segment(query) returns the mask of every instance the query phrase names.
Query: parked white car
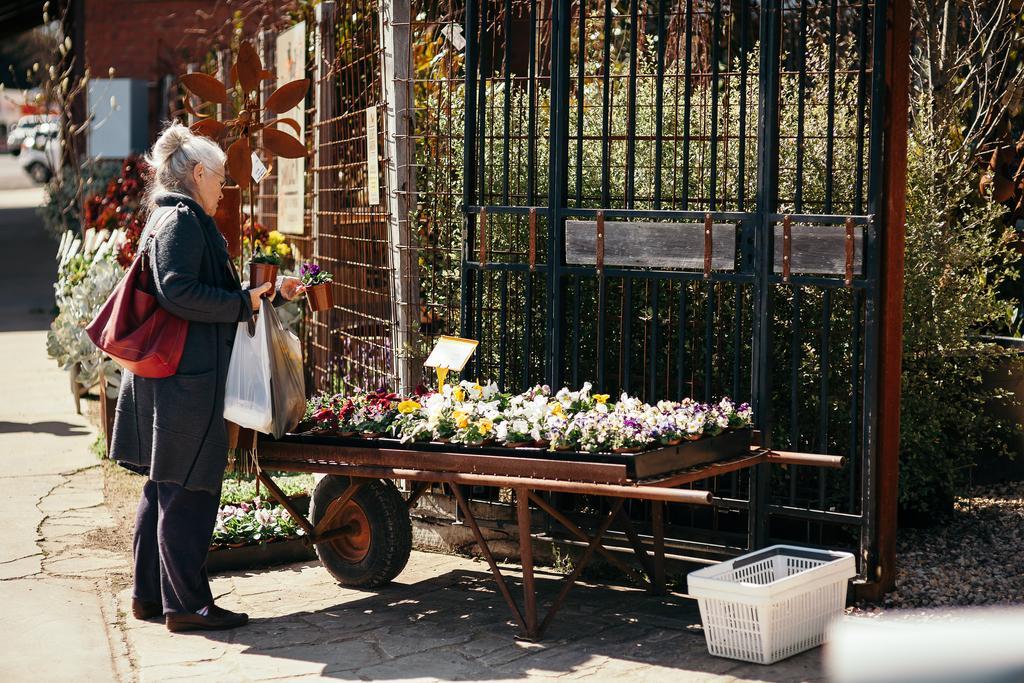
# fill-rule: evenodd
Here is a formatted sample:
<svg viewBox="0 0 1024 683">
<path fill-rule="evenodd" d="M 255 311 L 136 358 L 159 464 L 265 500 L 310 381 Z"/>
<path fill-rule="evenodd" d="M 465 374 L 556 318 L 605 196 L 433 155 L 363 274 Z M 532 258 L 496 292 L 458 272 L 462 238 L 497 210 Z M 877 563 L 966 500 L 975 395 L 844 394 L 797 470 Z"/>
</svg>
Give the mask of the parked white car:
<svg viewBox="0 0 1024 683">
<path fill-rule="evenodd" d="M 38 127 L 44 124 L 50 124 L 60 121 L 58 117 L 50 115 L 32 115 L 21 117 L 16 125 L 8 131 L 7 140 L 7 151 L 18 157 L 25 140 L 33 137 Z"/>
<path fill-rule="evenodd" d="M 27 137 L 21 144 L 20 163 L 25 172 L 36 182 L 41 184 L 49 181 L 60 162 L 60 125 L 56 122 L 51 123 L 44 123 L 38 126 L 31 137 Z"/>
</svg>

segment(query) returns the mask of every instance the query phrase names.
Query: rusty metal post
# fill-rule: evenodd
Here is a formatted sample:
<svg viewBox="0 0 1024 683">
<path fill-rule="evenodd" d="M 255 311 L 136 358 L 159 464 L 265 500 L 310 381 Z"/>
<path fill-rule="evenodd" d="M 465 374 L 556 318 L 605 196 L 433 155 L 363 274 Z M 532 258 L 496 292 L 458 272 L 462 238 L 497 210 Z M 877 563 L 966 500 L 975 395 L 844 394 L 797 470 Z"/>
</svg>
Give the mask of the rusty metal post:
<svg viewBox="0 0 1024 683">
<path fill-rule="evenodd" d="M 525 634 L 528 639 L 537 639 L 539 635 L 537 628 L 538 619 L 532 543 L 531 522 L 529 503 L 529 490 L 525 488 L 516 488 L 517 519 L 519 535 L 520 562 L 522 570 L 524 601 L 524 614 L 526 625 Z"/>
<path fill-rule="evenodd" d="M 876 598 L 894 587 L 895 581 L 902 345 L 906 200 L 910 31 L 910 0 L 893 0 L 889 3 L 885 71 L 886 91 L 883 166 L 883 198 L 884 226 L 881 247 L 882 251 L 880 305 L 877 464 L 875 478 L 877 564 L 862 595 Z"/>
</svg>

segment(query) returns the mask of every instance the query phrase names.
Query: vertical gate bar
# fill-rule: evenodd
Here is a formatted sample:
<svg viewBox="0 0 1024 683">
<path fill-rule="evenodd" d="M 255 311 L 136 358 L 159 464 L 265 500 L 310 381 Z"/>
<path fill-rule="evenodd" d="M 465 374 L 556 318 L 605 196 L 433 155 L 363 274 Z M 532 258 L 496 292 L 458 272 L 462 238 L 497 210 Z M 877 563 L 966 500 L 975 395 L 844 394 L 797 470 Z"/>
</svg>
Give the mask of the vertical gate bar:
<svg viewBox="0 0 1024 683">
<path fill-rule="evenodd" d="M 486 182 L 487 165 L 486 160 L 489 146 L 487 136 L 487 125 L 489 117 L 488 104 L 492 80 L 492 56 L 493 47 L 490 31 L 488 11 L 490 4 L 490 0 L 481 0 L 479 71 L 478 79 L 477 136 L 477 190 L 480 206 L 489 205 L 493 192 Z M 484 311 L 478 311 L 477 315 L 482 316 Z"/>
<path fill-rule="evenodd" d="M 772 294 L 771 279 L 774 257 L 773 224 L 770 217 L 777 205 L 778 190 L 780 33 L 779 0 L 766 0 L 763 6 L 760 28 L 760 72 L 762 81 L 759 98 L 758 161 L 758 186 L 757 209 L 759 216 L 755 236 L 755 249 L 757 256 L 754 290 L 756 296 L 752 348 L 752 381 L 753 407 L 756 427 L 761 431 L 762 446 L 772 448 L 771 374 L 771 346 Z M 761 547 L 767 535 L 767 518 L 768 473 L 764 464 L 751 469 L 750 502 L 748 517 L 748 544 L 750 548 Z"/>
<path fill-rule="evenodd" d="M 521 390 L 525 390 L 532 385 L 530 377 L 530 365 L 532 358 L 532 354 L 533 304 L 533 293 L 535 273 L 531 270 L 525 274 L 526 281 L 525 290 L 525 305 L 523 313 L 524 319 L 524 341 L 523 348 L 522 369 Z"/>
<path fill-rule="evenodd" d="M 484 319 L 487 313 L 484 307 L 484 293 L 486 273 L 483 269 L 476 269 L 474 273 L 476 280 L 475 297 L 476 295 L 476 328 L 474 339 L 479 341 L 479 350 L 475 353 L 473 357 L 476 379 L 481 379 L 484 369 L 484 356 L 486 355 L 484 351 L 487 347 L 484 337 Z"/>
<path fill-rule="evenodd" d="M 477 36 L 476 15 L 478 0 L 469 0 L 466 4 L 464 33 L 466 41 L 465 74 L 463 189 L 463 206 L 468 207 L 476 203 L 475 169 L 476 149 L 475 127 L 476 113 Z M 467 338 L 471 336 L 472 272 L 467 265 L 470 259 L 469 252 L 474 239 L 474 216 L 466 211 L 464 215 L 462 241 L 462 262 L 460 282 L 460 335 Z"/>
<path fill-rule="evenodd" d="M 849 478 L 849 488 L 848 511 L 853 512 L 858 509 L 855 503 L 856 465 L 856 457 L 858 450 L 858 426 L 859 402 L 863 398 L 857 393 L 860 380 L 861 346 L 862 324 L 861 312 L 862 306 L 862 291 L 854 289 L 852 293 L 852 302 L 851 306 L 852 314 L 851 375 L 852 396 L 850 403 L 850 423 L 848 453 L 850 473 Z"/>
<path fill-rule="evenodd" d="M 858 73 L 857 96 L 857 134 L 855 172 L 855 188 L 853 213 L 859 214 L 863 213 L 864 197 L 864 176 L 865 128 L 867 89 L 868 37 L 868 23 L 870 0 L 863 0 L 860 11 L 860 19 L 858 35 Z"/>
<path fill-rule="evenodd" d="M 693 0 L 686 0 L 684 76 L 684 101 L 682 187 L 681 208 L 685 210 L 689 209 L 690 181 L 690 143 L 692 84 L 692 54 L 693 32 Z"/>
<path fill-rule="evenodd" d="M 570 78 L 568 72 L 571 38 L 571 0 L 557 0 L 551 10 L 558 13 L 553 22 L 552 76 L 551 133 L 551 149 L 549 165 L 549 262 L 550 285 L 549 328 L 552 338 L 548 358 L 550 365 L 548 376 L 550 387 L 562 386 L 564 336 L 566 324 L 564 312 L 564 294 L 562 290 L 562 269 L 564 265 L 564 231 L 563 212 L 567 204 L 569 93 Z"/>
<path fill-rule="evenodd" d="M 524 597 L 524 607 L 527 637 L 532 639 L 537 637 L 537 610 L 536 589 L 535 585 L 530 512 L 529 503 L 529 490 L 524 488 L 516 488 L 516 495 L 520 558 L 522 573 Z"/>
<path fill-rule="evenodd" d="M 500 278 L 500 310 L 499 333 L 499 357 L 498 384 L 502 391 L 507 391 L 506 382 L 508 324 L 508 309 L 509 271 L 502 271 Z"/>
<path fill-rule="evenodd" d="M 529 2 L 529 45 L 528 68 L 528 115 L 527 148 L 527 196 L 528 206 L 536 206 L 536 181 L 535 176 L 536 158 L 536 111 L 537 107 L 536 96 L 536 83 L 537 77 L 536 70 L 537 2 Z"/>
<path fill-rule="evenodd" d="M 894 18 L 907 0 L 876 0 L 872 31 L 873 37 L 870 140 L 869 144 L 868 213 L 876 217 L 884 210 L 887 215 L 865 231 L 863 248 L 866 278 L 872 287 L 865 294 L 865 324 L 863 389 L 861 498 L 862 518 L 861 550 L 862 572 L 871 583 L 865 590 L 865 594 L 881 594 L 883 575 L 879 536 L 884 536 L 882 508 L 892 507 L 892 533 L 895 534 L 895 491 L 889 504 L 884 505 L 882 489 L 890 484 L 883 479 L 881 458 L 898 458 L 898 436 L 884 449 L 877 438 L 884 421 L 891 425 L 891 417 L 881 415 L 886 392 L 882 387 L 892 382 L 892 376 L 882 381 L 883 365 L 891 369 L 892 365 L 883 352 L 884 342 L 880 342 L 882 320 L 879 311 L 883 249 L 879 241 L 887 239 L 890 227 L 898 231 L 902 241 L 902 218 L 898 225 L 889 223 L 890 190 L 897 191 L 904 186 L 889 188 L 890 173 L 901 166 L 889 156 L 891 149 L 899 150 L 898 142 L 889 146 L 888 129 L 898 125 L 903 116 L 892 116 L 892 111 L 907 111 L 905 98 L 901 109 L 895 109 L 898 95 L 888 89 L 894 61 L 902 58 L 890 51 L 896 44 L 896 37 L 887 31 L 892 3 Z M 900 364 L 901 348 L 889 347 L 889 353 L 896 352 L 896 366 Z M 894 406 L 888 405 L 899 413 L 898 390 Z M 888 277 L 900 277 L 902 266 L 898 273 L 891 273 Z M 892 563 L 884 571 L 895 572 Z M 895 382 L 900 382 L 897 368 Z M 894 477 L 897 464 L 892 463 Z M 902 308 L 895 314 L 902 317 Z M 876 475 L 876 457 L 879 461 Z"/>
<path fill-rule="evenodd" d="M 838 43 L 838 0 L 831 0 L 829 20 L 829 54 L 827 108 L 827 130 L 826 145 L 825 178 L 824 213 L 832 213 L 834 202 L 834 190 L 835 128 L 836 79 Z"/>
<path fill-rule="evenodd" d="M 658 352 L 660 329 L 659 319 L 660 315 L 660 280 L 654 279 L 651 283 L 651 339 L 648 353 L 649 359 L 649 377 L 648 402 L 653 403 L 658 400 L 657 386 Z"/>
<path fill-rule="evenodd" d="M 684 393 L 684 387 L 687 355 L 686 350 L 687 296 L 688 282 L 684 280 L 679 282 L 679 288 L 678 303 L 679 311 L 677 357 L 676 361 L 677 367 L 677 391 L 679 400 L 692 394 L 688 393 Z"/>
<path fill-rule="evenodd" d="M 606 350 L 604 341 L 607 330 L 607 316 L 606 312 L 607 290 L 607 279 L 600 275 L 597 280 L 597 315 L 598 321 L 595 341 L 597 369 L 597 385 L 602 392 L 608 391 L 606 373 Z"/>
<path fill-rule="evenodd" d="M 578 0 L 578 6 L 579 12 L 577 46 L 577 76 L 576 99 L 576 157 L 575 180 L 575 200 L 576 206 L 583 206 L 582 186 L 583 182 L 584 128 L 585 69 L 586 43 L 586 0 Z M 574 381 L 574 387 L 578 385 Z"/>
<path fill-rule="evenodd" d="M 906 215 L 907 119 L 909 80 L 910 0 L 892 0 L 891 6 L 884 0 L 879 0 L 877 12 L 884 12 L 891 23 L 886 42 L 886 80 L 887 86 L 883 180 L 884 184 L 884 205 L 877 208 L 884 211 L 881 268 L 881 315 L 878 411 L 878 448 L 877 497 L 878 525 L 877 532 L 878 570 L 875 576 L 880 591 L 890 590 L 895 584 L 896 544 L 896 511 L 898 496 L 899 423 L 903 310 L 905 219 Z"/>
<path fill-rule="evenodd" d="M 819 354 L 820 371 L 819 400 L 818 433 L 817 437 L 819 453 L 829 453 L 829 394 L 831 363 L 831 325 L 832 303 L 832 290 L 826 287 L 822 294 L 822 309 L 820 347 Z M 817 468 L 818 472 L 819 500 L 819 509 L 824 509 L 824 505 L 826 482 L 826 474 L 823 468 Z"/>
<path fill-rule="evenodd" d="M 802 339 L 801 320 L 801 306 L 803 290 L 800 286 L 792 286 L 791 340 L 790 344 L 791 366 L 790 388 L 789 403 L 790 401 L 789 418 L 790 422 L 789 449 L 800 452 L 800 374 Z M 796 464 L 789 467 L 790 486 L 789 497 L 789 505 L 796 505 L 796 494 L 800 468 Z"/>
<path fill-rule="evenodd" d="M 611 72 L 610 63 L 612 29 L 611 25 L 612 13 L 612 5 L 611 0 L 605 0 L 604 7 L 604 36 L 602 68 L 603 83 L 602 88 L 602 145 L 601 168 L 601 192 L 600 207 L 605 208 L 610 208 L 610 172 L 609 168 L 611 147 L 611 117 L 610 104 Z"/>
<path fill-rule="evenodd" d="M 804 156 L 807 68 L 807 54 L 808 50 L 807 39 L 808 24 L 807 19 L 807 6 L 808 0 L 800 0 L 799 15 L 799 39 L 798 56 L 799 68 L 797 90 L 797 115 L 796 154 L 794 211 L 801 214 L 804 209 L 803 197 L 804 175 Z"/>
<path fill-rule="evenodd" d="M 627 130 L 625 206 L 630 209 L 634 207 L 635 193 L 636 116 L 637 72 L 638 16 L 640 0 L 630 0 L 630 20 L 629 65 L 627 103 Z"/>
<path fill-rule="evenodd" d="M 704 385 L 703 400 L 707 402 L 711 401 L 713 392 L 714 364 L 714 351 L 715 338 L 714 327 L 715 307 L 717 303 L 718 291 L 717 283 L 710 281 L 705 281 L 706 293 L 704 317 L 705 328 L 704 351 Z"/>
<path fill-rule="evenodd" d="M 663 115 L 666 45 L 666 28 L 665 24 L 666 0 L 657 0 L 657 47 L 656 70 L 655 117 L 655 149 L 654 172 L 654 196 L 653 209 L 661 209 L 662 181 L 663 139 Z"/>
<path fill-rule="evenodd" d="M 733 371 L 731 396 L 734 400 L 739 401 L 741 392 L 741 372 L 742 326 L 743 288 L 738 284 L 734 284 L 734 312 L 733 335 L 733 361 L 732 359 Z"/>
<path fill-rule="evenodd" d="M 748 53 L 748 26 L 749 0 L 740 0 L 739 9 L 740 24 L 739 41 L 740 76 L 739 113 L 739 142 L 737 175 L 738 179 L 737 200 L 737 211 L 746 211 L 746 187 L 747 183 L 746 172 L 746 124 L 748 69 L 747 61 Z"/>
<path fill-rule="evenodd" d="M 721 0 L 714 0 L 712 11 L 711 63 L 711 125 L 710 148 L 709 193 L 709 209 L 713 211 L 717 210 L 718 168 L 719 87 L 720 71 L 719 61 L 720 57 L 721 25 Z"/>
<path fill-rule="evenodd" d="M 574 388 L 580 386 L 580 365 L 579 361 L 580 357 L 580 346 L 582 341 L 580 321 L 581 301 L 581 278 L 577 276 L 573 278 L 574 285 L 573 292 L 572 340 L 573 339 L 571 366 L 572 385 Z"/>
<path fill-rule="evenodd" d="M 622 370 L 620 378 L 620 387 L 622 392 L 630 393 L 631 387 L 632 355 L 631 351 L 632 341 L 632 278 L 626 277 L 623 279 L 621 313 L 622 327 L 622 337 L 620 346 L 621 362 L 620 366 Z"/>
<path fill-rule="evenodd" d="M 502 193 L 503 203 L 507 207 L 510 203 L 510 191 L 509 186 L 510 164 L 511 91 L 511 69 L 510 65 L 511 43 L 511 24 L 512 0 L 505 0 L 503 29 L 504 59 L 503 69 L 505 77 L 504 81 L 503 124 L 504 137 L 503 144 L 503 189 Z"/>
</svg>

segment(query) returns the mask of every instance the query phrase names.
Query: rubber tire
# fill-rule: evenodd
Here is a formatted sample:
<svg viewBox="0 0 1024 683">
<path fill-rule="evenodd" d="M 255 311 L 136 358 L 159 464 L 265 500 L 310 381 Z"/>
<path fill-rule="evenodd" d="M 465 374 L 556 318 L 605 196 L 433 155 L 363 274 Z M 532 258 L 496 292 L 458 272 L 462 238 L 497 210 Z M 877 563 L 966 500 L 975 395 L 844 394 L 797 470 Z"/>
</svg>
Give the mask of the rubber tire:
<svg viewBox="0 0 1024 683">
<path fill-rule="evenodd" d="M 410 556 L 412 545 L 412 527 L 406 504 L 393 481 L 370 480 L 351 499 L 362 508 L 371 528 L 371 541 L 366 556 L 356 564 L 345 559 L 327 542 L 313 545 L 324 568 L 342 585 L 363 588 L 374 588 L 391 582 L 405 567 Z M 317 484 L 311 496 L 309 520 L 316 526 L 332 501 L 342 495 L 349 486 L 349 477 L 328 475 Z"/>
</svg>

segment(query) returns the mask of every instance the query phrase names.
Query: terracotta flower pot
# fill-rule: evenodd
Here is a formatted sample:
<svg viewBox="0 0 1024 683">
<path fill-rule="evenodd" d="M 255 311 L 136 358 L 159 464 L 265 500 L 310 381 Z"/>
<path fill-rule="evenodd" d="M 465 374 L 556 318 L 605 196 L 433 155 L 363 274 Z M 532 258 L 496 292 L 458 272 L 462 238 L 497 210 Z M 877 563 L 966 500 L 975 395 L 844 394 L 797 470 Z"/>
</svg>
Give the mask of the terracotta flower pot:
<svg viewBox="0 0 1024 683">
<path fill-rule="evenodd" d="M 550 445 L 550 441 L 545 439 L 535 440 L 533 443 L 534 446 L 540 448 L 548 448 Z"/>
<path fill-rule="evenodd" d="M 679 445 L 682 441 L 681 436 L 676 438 L 669 439 L 663 441 L 663 444 L 667 446 L 674 446 Z"/>
<path fill-rule="evenodd" d="M 624 454 L 628 454 L 639 453 L 643 448 L 638 446 L 634 446 L 632 447 L 627 447 L 613 448 L 612 451 L 613 453 Z"/>
<path fill-rule="evenodd" d="M 517 448 L 531 445 L 534 443 L 531 441 L 511 441 L 505 443 L 504 446 L 510 448 Z"/>
<path fill-rule="evenodd" d="M 306 289 L 307 302 L 312 312 L 320 312 L 328 310 L 333 307 L 333 293 L 332 282 L 329 282 L 312 286 Z"/>
<path fill-rule="evenodd" d="M 273 297 L 275 292 L 275 285 L 277 276 L 278 266 L 271 264 L 250 262 L 249 266 L 250 282 L 249 287 L 254 288 L 264 283 L 270 282 L 271 288 L 265 296 L 268 299 Z"/>
<path fill-rule="evenodd" d="M 702 436 L 704 435 L 690 434 L 685 438 L 690 441 L 695 441 L 699 440 L 704 437 Z"/>
</svg>

